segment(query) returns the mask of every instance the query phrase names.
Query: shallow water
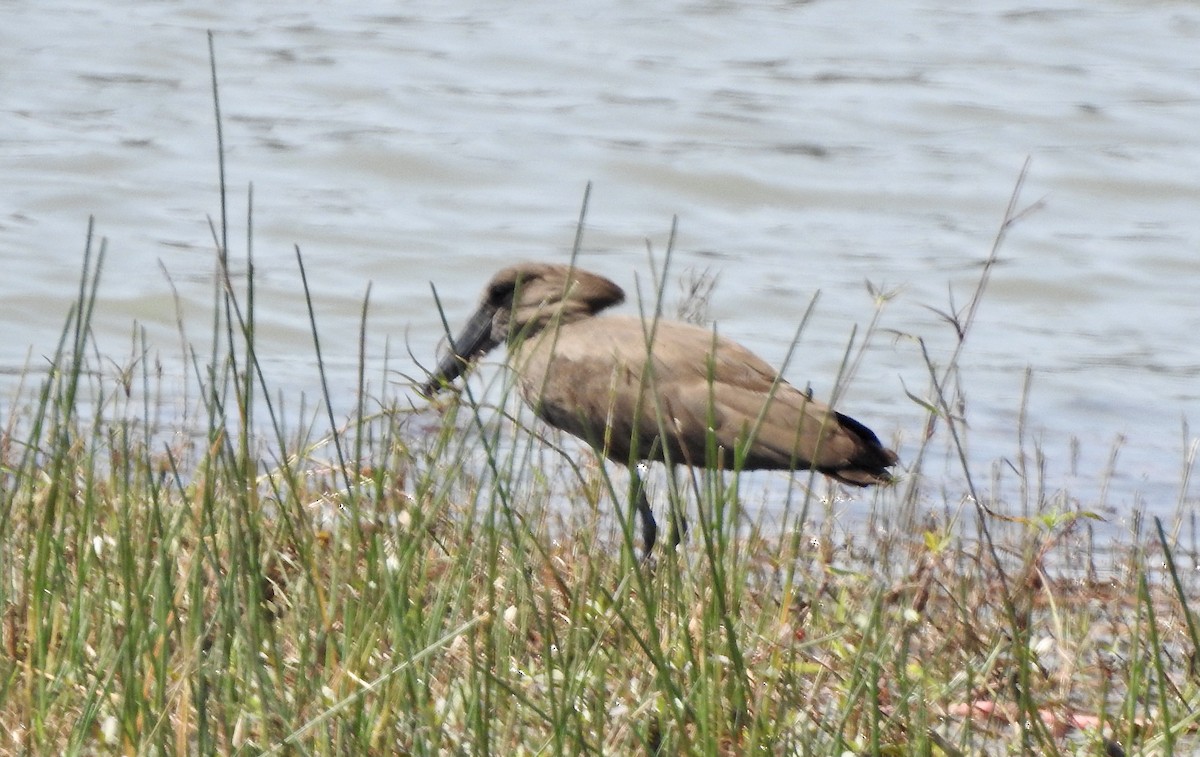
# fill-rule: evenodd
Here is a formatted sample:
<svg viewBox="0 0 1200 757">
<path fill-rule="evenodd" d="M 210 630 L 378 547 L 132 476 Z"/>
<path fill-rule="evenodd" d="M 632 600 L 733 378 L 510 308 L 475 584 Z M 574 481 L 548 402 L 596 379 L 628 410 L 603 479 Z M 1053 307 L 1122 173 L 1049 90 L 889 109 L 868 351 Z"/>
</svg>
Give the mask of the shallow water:
<svg viewBox="0 0 1200 757">
<path fill-rule="evenodd" d="M 779 365 L 809 300 L 821 293 L 787 377 L 827 397 L 853 327 L 866 328 L 875 304 L 864 282 L 896 293 L 882 314 L 881 328 L 925 338 L 936 362 L 947 360 L 954 335 L 933 310 L 966 304 L 1026 156 L 1032 160 L 1021 203 L 1043 203 L 1006 238 L 963 359 L 971 460 L 979 481 L 1017 452 L 1017 423 L 1026 369 L 1032 370 L 1026 438 L 1047 451 L 1047 487 L 1095 505 L 1111 448 L 1123 438 L 1107 499 L 1118 524 L 1135 505 L 1164 516 L 1174 514 L 1187 445 L 1180 420 L 1200 418 L 1200 311 L 1194 294 L 1200 275 L 1200 63 L 1200 5 L 1077 1 L 1046 9 L 1008 0 L 976 4 L 817 3 L 520 4 L 510 8 L 464 3 L 298 4 L 285 11 L 234 5 L 9 2 L 0 31 L 0 238 L 3 407 L 10 406 L 16 373 L 43 366 L 74 294 L 88 216 L 109 246 L 95 330 L 114 367 L 131 363 L 133 323 L 144 328 L 167 373 L 184 374 L 172 287 L 178 291 L 188 340 L 206 343 L 214 261 L 209 219 L 220 216 L 206 30 L 215 30 L 235 258 L 244 261 L 248 188 L 252 184 L 260 352 L 274 385 L 287 397 L 319 394 L 293 244 L 304 252 L 334 394 L 352 401 L 361 300 L 371 285 L 368 356 L 375 393 L 408 391 L 383 379 L 383 369 L 415 373 L 404 347 L 431 361 L 442 331 L 429 288 L 433 281 L 451 320 L 463 318 L 492 270 L 518 259 L 566 259 L 587 181 L 593 184 L 581 264 L 649 292 L 648 243 L 661 257 L 674 216 L 679 224 L 673 270 L 708 269 L 721 277 L 709 311 L 721 330 Z M 904 392 L 925 393 L 928 374 L 914 341 L 879 332 L 841 406 L 912 456 L 924 413 Z M 960 492 L 957 462 L 927 468 Z"/>
</svg>

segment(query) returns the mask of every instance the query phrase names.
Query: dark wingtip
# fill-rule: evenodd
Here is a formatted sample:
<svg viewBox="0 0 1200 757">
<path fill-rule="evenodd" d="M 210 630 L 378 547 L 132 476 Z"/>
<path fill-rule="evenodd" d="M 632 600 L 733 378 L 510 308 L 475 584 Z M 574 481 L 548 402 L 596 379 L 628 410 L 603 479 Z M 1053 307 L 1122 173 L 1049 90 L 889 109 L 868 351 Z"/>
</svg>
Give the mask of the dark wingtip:
<svg viewBox="0 0 1200 757">
<path fill-rule="evenodd" d="M 856 486 L 885 485 L 893 484 L 896 480 L 888 468 L 895 466 L 900 461 L 896 452 L 883 446 L 875 433 L 858 421 L 841 413 L 835 413 L 840 424 L 859 438 L 863 446 L 848 466 L 835 471 L 822 471 L 839 481 Z"/>
</svg>

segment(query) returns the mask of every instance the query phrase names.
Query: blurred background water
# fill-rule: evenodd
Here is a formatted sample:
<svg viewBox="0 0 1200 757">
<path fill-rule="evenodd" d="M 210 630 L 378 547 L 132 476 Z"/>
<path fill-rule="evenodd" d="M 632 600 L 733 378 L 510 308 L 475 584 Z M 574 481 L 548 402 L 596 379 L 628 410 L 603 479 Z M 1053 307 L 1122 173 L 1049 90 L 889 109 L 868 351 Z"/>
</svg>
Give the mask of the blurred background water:
<svg viewBox="0 0 1200 757">
<path fill-rule="evenodd" d="M 925 338 L 936 362 L 948 359 L 955 335 L 935 312 L 967 303 L 1025 158 L 1032 159 L 1022 204 L 1043 203 L 1008 234 L 963 359 L 971 461 L 981 479 L 1017 451 L 1017 420 L 1027 368 L 1032 373 L 1027 434 L 1047 451 L 1048 486 L 1094 506 L 1113 446 L 1120 450 L 1106 499 L 1114 524 L 1136 509 L 1174 514 L 1200 404 L 1200 138 L 1200 6 L 1189 2 L 1064 1 L 1052 7 L 1016 0 L 971 3 L 816 0 L 812 2 L 519 3 L 393 2 L 260 4 L 4 2 L 0 39 L 0 407 L 7 418 L 21 373 L 43 371 L 76 288 L 88 217 L 109 247 L 94 327 L 114 372 L 133 361 L 132 333 L 142 328 L 169 378 L 185 372 L 173 293 L 177 290 L 188 340 L 206 343 L 215 256 L 209 219 L 220 214 L 206 29 L 214 31 L 228 167 L 234 261 L 244 261 L 247 197 L 252 183 L 260 354 L 271 382 L 283 396 L 320 395 L 293 245 L 304 251 L 334 395 L 353 406 L 361 304 L 369 283 L 368 372 L 378 397 L 412 395 L 399 374 L 419 372 L 404 350 L 431 362 L 443 331 L 429 287 L 433 281 L 452 322 L 465 317 L 490 273 L 513 260 L 567 258 L 587 181 L 593 185 L 580 264 L 649 293 L 648 244 L 660 257 L 677 216 L 674 272 L 707 270 L 720 278 L 709 309 L 720 330 L 779 366 L 808 302 L 821 293 L 787 377 L 828 397 L 852 329 L 869 323 L 876 303 L 866 284 L 896 293 L 882 313 L 881 328 Z M 904 392 L 925 393 L 928 375 L 915 341 L 880 332 L 841 405 L 911 456 L 922 432 L 924 413 Z M 929 466 L 957 496 L 957 462 Z"/>
</svg>

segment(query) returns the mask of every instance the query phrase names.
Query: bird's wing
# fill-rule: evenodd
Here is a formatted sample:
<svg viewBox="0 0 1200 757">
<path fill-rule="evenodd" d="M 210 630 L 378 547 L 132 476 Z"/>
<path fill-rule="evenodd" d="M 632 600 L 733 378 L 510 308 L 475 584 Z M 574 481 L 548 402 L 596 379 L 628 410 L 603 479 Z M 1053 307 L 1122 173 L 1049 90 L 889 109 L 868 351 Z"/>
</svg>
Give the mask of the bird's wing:
<svg viewBox="0 0 1200 757">
<path fill-rule="evenodd" d="M 812 467 L 833 469 L 849 465 L 861 446 L 860 440 L 843 428 L 836 413 L 782 381 L 771 395 L 770 389 L 752 388 L 720 381 L 660 385 L 659 405 L 669 410 L 672 429 L 678 437 L 680 448 L 698 464 L 706 464 L 710 427 L 713 442 L 728 458 L 719 462 L 732 468 L 734 451 L 740 448 L 744 457 L 740 467 L 747 469 L 792 469 Z"/>
<path fill-rule="evenodd" d="M 749 440 L 742 467 L 749 469 L 839 468 L 850 464 L 865 442 L 840 424 L 838 415 L 781 379 L 767 363 L 742 346 L 693 325 L 661 321 L 654 335 L 652 357 L 647 360 L 646 325 L 637 318 L 610 317 L 591 319 L 564 326 L 553 343 L 548 339 L 522 350 L 518 362 L 526 397 L 544 420 L 603 449 L 613 459 L 627 462 L 632 440 L 637 446 L 633 457 L 663 456 L 658 447 L 666 445 L 673 462 L 704 466 L 714 463 L 733 467 L 733 449 Z M 725 460 L 708 461 L 709 425 Z"/>
</svg>

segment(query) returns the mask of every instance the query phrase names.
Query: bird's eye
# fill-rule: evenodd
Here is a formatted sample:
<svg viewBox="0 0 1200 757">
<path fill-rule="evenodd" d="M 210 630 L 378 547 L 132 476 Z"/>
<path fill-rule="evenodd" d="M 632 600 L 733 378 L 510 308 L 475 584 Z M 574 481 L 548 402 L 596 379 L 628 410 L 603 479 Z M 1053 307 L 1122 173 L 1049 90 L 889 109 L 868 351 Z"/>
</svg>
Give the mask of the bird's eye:
<svg viewBox="0 0 1200 757">
<path fill-rule="evenodd" d="M 489 290 L 488 295 L 488 302 L 498 306 L 511 302 L 516 286 L 516 281 L 503 281 L 492 285 Z"/>
</svg>

